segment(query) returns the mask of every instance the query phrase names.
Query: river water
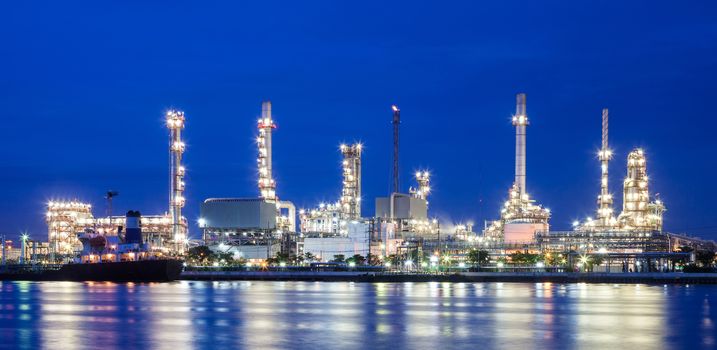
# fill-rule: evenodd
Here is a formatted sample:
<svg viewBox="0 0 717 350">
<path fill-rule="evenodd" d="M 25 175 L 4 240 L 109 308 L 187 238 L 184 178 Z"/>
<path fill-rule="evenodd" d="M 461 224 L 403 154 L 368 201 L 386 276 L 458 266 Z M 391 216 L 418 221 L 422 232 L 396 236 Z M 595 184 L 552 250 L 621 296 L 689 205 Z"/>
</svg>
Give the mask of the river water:
<svg viewBox="0 0 717 350">
<path fill-rule="evenodd" d="M 407 283 L 247 282 L 184 282 L 157 284 L 131 284 L 52 282 L 0 282 L 0 348 L 102 349 L 123 348 L 179 349 L 190 348 L 210 349 L 233 348 L 258 349 L 489 349 L 570 348 L 603 349 L 717 348 L 717 286 L 514 283 Z"/>
</svg>

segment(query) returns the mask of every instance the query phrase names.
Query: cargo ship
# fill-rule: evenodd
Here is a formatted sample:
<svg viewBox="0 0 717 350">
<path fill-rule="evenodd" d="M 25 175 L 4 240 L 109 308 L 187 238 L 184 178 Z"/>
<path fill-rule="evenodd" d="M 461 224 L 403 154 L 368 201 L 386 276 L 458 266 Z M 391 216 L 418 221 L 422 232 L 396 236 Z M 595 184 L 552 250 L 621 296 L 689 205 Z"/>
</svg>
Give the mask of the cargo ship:
<svg viewBox="0 0 717 350">
<path fill-rule="evenodd" d="M 23 264 L 7 265 L 0 268 L 0 280 L 37 281 L 99 281 L 122 282 L 166 282 L 178 279 L 183 269 L 183 261 L 165 258 L 162 259 L 110 262 L 82 263 L 72 263 L 57 265 L 39 265 Z"/>
<path fill-rule="evenodd" d="M 55 281 L 99 281 L 122 282 L 162 282 L 173 281 L 179 278 L 184 266 L 183 261 L 177 258 L 166 256 L 160 251 L 153 250 L 147 243 L 143 243 L 140 222 L 141 214 L 136 211 L 128 211 L 126 218 L 126 231 L 122 240 L 119 236 L 106 236 L 90 230 L 82 233 L 77 236 L 83 247 L 81 251 L 73 261 L 63 264 L 16 264 L 0 266 L 0 280 Z"/>
</svg>

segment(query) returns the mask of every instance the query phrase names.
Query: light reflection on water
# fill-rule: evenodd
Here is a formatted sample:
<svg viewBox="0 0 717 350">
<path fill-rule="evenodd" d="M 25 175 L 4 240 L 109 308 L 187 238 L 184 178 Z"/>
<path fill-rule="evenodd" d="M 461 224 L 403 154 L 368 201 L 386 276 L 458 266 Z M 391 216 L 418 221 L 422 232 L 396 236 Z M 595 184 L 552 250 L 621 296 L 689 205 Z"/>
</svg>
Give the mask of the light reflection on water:
<svg viewBox="0 0 717 350">
<path fill-rule="evenodd" d="M 181 282 L 162 284 L 124 284 L 57 282 L 0 282 L 0 348 L 145 348 L 162 349 L 205 348 L 240 348 L 261 349 L 298 348 L 302 349 L 415 348 L 449 349 L 462 348 L 599 348 L 654 349 L 682 347 L 715 348 L 717 286 L 683 286 L 485 283 L 417 283 L 375 284 L 307 282 Z"/>
</svg>

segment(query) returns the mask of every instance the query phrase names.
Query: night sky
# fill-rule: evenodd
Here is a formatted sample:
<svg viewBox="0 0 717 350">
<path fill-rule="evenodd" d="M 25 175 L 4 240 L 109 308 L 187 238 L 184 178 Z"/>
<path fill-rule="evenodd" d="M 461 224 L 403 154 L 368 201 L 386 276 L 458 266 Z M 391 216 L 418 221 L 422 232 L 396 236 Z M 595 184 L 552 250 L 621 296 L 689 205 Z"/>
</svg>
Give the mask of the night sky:
<svg viewBox="0 0 717 350">
<path fill-rule="evenodd" d="M 717 54 L 717 4 L 713 2 L 585 2 L 453 2 L 387 1 L 365 2 L 196 2 L 57 2 L 13 1 L 0 4 L 0 232 L 15 235 L 27 229 L 34 238 L 47 239 L 43 207 L 49 199 L 78 199 L 95 205 L 95 215 L 105 215 L 104 193 L 110 188 L 121 192 L 114 202 L 115 214 L 134 208 L 150 215 L 167 211 L 168 138 L 162 114 L 171 106 L 186 111 L 187 218 L 195 223 L 201 201 L 210 197 L 257 197 L 254 137 L 262 99 L 272 99 L 277 128 L 274 135 L 274 173 L 280 198 L 308 208 L 322 201 L 336 201 L 340 190 L 340 142 L 363 141 L 363 215 L 373 215 L 373 198 L 388 194 L 391 181 L 391 103 L 401 107 L 401 187 L 407 191 L 414 170 L 427 169 L 433 173 L 429 211 L 445 223 L 471 220 L 481 226 L 484 219 L 496 219 L 514 175 L 514 130 L 510 122 L 517 92 L 527 92 L 528 126 L 527 192 L 553 212 L 552 228 L 569 229 L 573 220 L 595 215 L 600 169 L 595 155 L 600 144 L 601 108 L 610 108 L 610 140 L 615 156 L 610 168 L 610 183 L 619 213 L 627 152 L 641 146 L 647 152 L 651 194 L 658 193 L 667 206 L 665 229 L 717 239 L 717 218 L 711 204 L 717 196 L 715 151 Z M 197 227 L 192 226 L 192 237 L 200 237 Z"/>
</svg>

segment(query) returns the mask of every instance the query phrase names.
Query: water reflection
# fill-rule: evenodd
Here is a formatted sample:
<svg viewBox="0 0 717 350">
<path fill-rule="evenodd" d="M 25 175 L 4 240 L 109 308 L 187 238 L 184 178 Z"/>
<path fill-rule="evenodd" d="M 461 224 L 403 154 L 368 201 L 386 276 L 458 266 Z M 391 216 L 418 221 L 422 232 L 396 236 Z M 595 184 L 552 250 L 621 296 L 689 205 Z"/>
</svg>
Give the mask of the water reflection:
<svg viewBox="0 0 717 350">
<path fill-rule="evenodd" d="M 43 348 L 114 348 L 119 347 L 165 349 L 202 348 L 246 348 L 251 349 L 320 348 L 343 349 L 372 348 L 547 348 L 715 348 L 717 286 L 678 286 L 555 284 L 480 283 L 468 284 L 429 283 L 377 284 L 305 282 L 181 282 L 166 284 L 58 283 L 1 282 L 0 287 L 0 347 L 28 349 Z"/>
</svg>

